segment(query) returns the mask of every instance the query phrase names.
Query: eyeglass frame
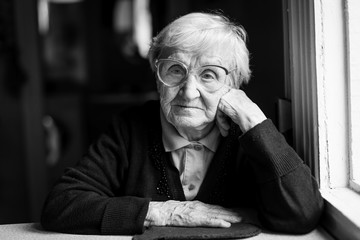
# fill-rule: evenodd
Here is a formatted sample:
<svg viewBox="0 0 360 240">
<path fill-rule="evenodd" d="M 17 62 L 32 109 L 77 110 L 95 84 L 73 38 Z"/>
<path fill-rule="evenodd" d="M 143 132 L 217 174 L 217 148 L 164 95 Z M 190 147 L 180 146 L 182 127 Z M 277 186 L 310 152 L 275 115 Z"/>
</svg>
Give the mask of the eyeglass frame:
<svg viewBox="0 0 360 240">
<path fill-rule="evenodd" d="M 186 75 L 184 78 L 184 79 L 188 78 L 189 72 L 190 72 L 188 66 L 184 63 L 178 60 L 174 59 L 169 59 L 159 58 L 161 59 L 156 59 L 155 62 L 154 66 L 156 67 L 157 76 L 160 81 L 165 85 L 169 87 L 175 87 L 180 85 L 184 82 L 180 80 L 179 84 L 175 85 L 170 85 L 164 82 L 160 76 L 159 75 L 158 61 L 171 61 L 176 62 L 182 65 L 186 70 Z M 238 68 L 234 68 L 230 70 L 222 66 L 214 64 L 207 64 L 200 67 L 218 67 L 224 70 L 225 71 L 226 77 L 233 71 L 237 69 Z M 224 83 L 223 83 L 224 85 L 226 84 Z M 220 81 L 219 83 L 221 83 Z"/>
</svg>

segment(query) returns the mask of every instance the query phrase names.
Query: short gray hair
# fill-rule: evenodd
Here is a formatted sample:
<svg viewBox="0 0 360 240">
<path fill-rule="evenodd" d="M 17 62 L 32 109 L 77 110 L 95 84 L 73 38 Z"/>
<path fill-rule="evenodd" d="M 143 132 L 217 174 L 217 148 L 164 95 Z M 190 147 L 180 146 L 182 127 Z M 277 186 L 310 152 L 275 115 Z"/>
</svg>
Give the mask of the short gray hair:
<svg viewBox="0 0 360 240">
<path fill-rule="evenodd" d="M 232 49 L 233 56 L 232 67 L 237 69 L 231 73 L 232 85 L 238 88 L 244 83 L 249 81 L 251 75 L 251 71 L 249 67 L 249 52 L 246 46 L 246 33 L 243 27 L 232 22 L 226 17 L 219 13 L 190 13 L 179 18 L 167 25 L 157 36 L 153 38 L 148 55 L 152 70 L 155 71 L 155 61 L 160 57 L 163 50 L 169 48 L 174 48 L 185 51 L 200 54 L 204 52 L 215 44 L 221 44 Z"/>
</svg>

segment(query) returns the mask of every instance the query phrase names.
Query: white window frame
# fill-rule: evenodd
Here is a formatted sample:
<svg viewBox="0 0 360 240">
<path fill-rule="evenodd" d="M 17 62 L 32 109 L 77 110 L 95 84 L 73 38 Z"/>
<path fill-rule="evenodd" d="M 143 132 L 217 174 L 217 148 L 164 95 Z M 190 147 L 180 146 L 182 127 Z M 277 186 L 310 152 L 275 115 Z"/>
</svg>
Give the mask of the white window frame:
<svg viewBox="0 0 360 240">
<path fill-rule="evenodd" d="M 359 25 L 360 19 L 360 0 L 346 0 L 345 10 L 347 14 L 347 34 L 349 37 L 347 41 L 348 45 L 348 73 L 349 83 L 348 87 L 350 119 L 349 125 L 350 131 L 349 137 L 350 145 L 350 162 L 351 166 L 349 186 L 356 191 L 360 193 L 360 124 L 359 120 L 360 116 L 360 68 L 359 69 L 360 63 L 360 29 Z"/>
<path fill-rule="evenodd" d="M 348 92 L 348 66 L 346 30 L 346 0 L 283 0 L 287 18 L 289 46 L 289 66 L 292 107 L 293 111 L 293 120 L 294 148 L 310 167 L 312 172 L 319 182 L 321 191 L 326 203 L 323 225 L 332 235 L 339 239 L 360 239 L 360 196 L 349 187 L 349 163 L 350 159 L 349 140 L 349 120 L 347 96 Z"/>
</svg>

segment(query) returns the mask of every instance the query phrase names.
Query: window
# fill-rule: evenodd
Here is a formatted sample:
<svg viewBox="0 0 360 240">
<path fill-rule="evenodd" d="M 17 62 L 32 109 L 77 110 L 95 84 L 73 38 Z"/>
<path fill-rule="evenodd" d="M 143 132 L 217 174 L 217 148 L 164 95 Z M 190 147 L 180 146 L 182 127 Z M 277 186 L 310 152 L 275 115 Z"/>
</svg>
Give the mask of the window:
<svg viewBox="0 0 360 240">
<path fill-rule="evenodd" d="M 317 102 L 319 131 L 320 181 L 323 188 L 350 188 L 359 192 L 360 188 L 360 79 L 360 48 L 358 43 L 360 42 L 360 30 L 357 25 L 360 21 L 360 2 L 357 0 L 338 0 L 336 1 L 315 1 L 315 16 L 317 13 L 317 18 L 315 19 L 316 39 Z"/>
<path fill-rule="evenodd" d="M 359 192 L 360 190 L 360 44 L 360 30 L 359 26 L 360 18 L 360 1 L 356 0 L 347 0 L 347 10 L 348 14 L 347 23 L 348 45 L 348 57 L 349 73 L 348 77 L 349 85 L 349 101 L 350 123 L 350 182 L 349 180 L 350 187 Z"/>
<path fill-rule="evenodd" d="M 323 226 L 338 239 L 360 239 L 360 105 L 360 33 L 359 29 L 360 15 L 360 0 L 306 0 L 302 1 L 292 0 L 283 0 L 287 14 L 289 49 L 289 66 L 293 116 L 294 146 L 299 154 L 311 168 L 319 183 L 326 205 Z"/>
</svg>

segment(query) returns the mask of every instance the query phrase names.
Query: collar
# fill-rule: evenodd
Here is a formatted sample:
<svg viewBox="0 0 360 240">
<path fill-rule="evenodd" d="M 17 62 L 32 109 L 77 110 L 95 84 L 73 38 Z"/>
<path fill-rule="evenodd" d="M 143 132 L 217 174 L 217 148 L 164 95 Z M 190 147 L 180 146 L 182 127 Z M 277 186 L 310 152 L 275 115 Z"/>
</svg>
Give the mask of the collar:
<svg viewBox="0 0 360 240">
<path fill-rule="evenodd" d="M 195 142 L 191 142 L 181 136 L 173 125 L 167 121 L 161 108 L 160 113 L 161 117 L 162 135 L 163 144 L 166 152 L 169 152 L 177 150 L 191 144 L 195 143 Z M 213 152 L 215 152 L 218 146 L 220 139 L 220 132 L 217 126 L 215 124 L 215 127 L 211 130 L 209 134 L 203 138 L 197 141 L 196 142 L 201 144 Z"/>
</svg>

